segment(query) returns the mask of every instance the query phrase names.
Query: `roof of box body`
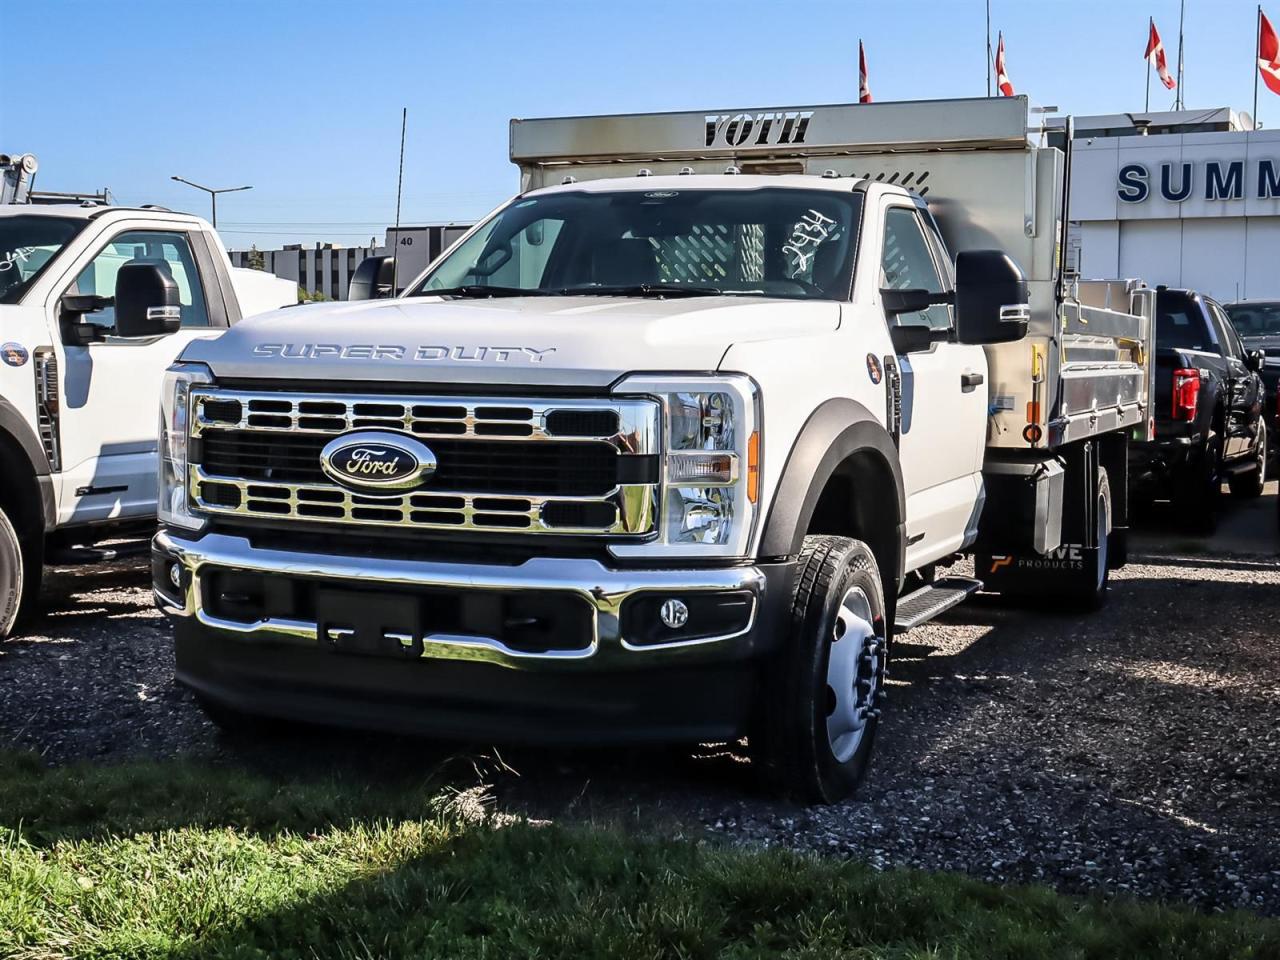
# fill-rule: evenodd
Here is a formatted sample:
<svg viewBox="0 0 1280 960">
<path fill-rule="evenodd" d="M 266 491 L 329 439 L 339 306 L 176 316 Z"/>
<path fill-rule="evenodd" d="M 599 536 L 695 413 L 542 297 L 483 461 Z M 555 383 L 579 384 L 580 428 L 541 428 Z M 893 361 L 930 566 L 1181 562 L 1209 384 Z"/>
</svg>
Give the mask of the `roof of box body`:
<svg viewBox="0 0 1280 960">
<path fill-rule="evenodd" d="M 519 165 L 546 165 L 633 159 L 668 160 L 749 156 L 755 158 L 966 149 L 1025 149 L 1039 137 L 1040 129 L 1028 130 L 1032 110 L 1026 97 L 1013 97 L 776 107 L 537 119 L 513 119 L 510 124 L 510 157 Z"/>
<path fill-rule="evenodd" d="M 526 196 L 579 192 L 598 193 L 626 191 L 647 192 L 678 192 L 682 190 L 752 190 L 768 188 L 795 188 L 850 192 L 863 178 L 843 177 L 837 178 L 808 175 L 757 175 L 693 174 L 691 175 L 639 176 L 588 180 L 550 186 L 530 191 Z"/>
</svg>

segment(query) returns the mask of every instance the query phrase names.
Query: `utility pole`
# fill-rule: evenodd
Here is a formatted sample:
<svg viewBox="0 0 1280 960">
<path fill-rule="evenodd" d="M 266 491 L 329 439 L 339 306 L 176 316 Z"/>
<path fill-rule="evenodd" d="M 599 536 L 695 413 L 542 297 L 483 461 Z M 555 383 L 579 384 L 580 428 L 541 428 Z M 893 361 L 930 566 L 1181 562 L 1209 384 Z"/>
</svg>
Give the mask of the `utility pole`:
<svg viewBox="0 0 1280 960">
<path fill-rule="evenodd" d="M 218 194 L 222 193 L 243 191 L 252 189 L 252 186 L 243 186 L 228 188 L 212 188 L 204 186 L 178 176 L 171 176 L 172 180 L 177 181 L 209 193 L 211 200 L 211 224 L 216 230 L 217 224 L 216 199 Z"/>
<path fill-rule="evenodd" d="M 987 74 L 986 95 L 989 99 L 991 96 L 992 68 L 992 56 L 990 36 L 990 0 L 986 0 L 986 70 Z"/>
<path fill-rule="evenodd" d="M 402 112 L 402 124 L 397 189 L 396 212 L 392 261 L 392 283 L 391 296 L 395 296 L 397 292 L 398 274 L 398 257 L 400 242 L 400 224 L 403 172 L 405 141 L 405 135 L 407 127 L 407 107 L 403 107 Z"/>
</svg>

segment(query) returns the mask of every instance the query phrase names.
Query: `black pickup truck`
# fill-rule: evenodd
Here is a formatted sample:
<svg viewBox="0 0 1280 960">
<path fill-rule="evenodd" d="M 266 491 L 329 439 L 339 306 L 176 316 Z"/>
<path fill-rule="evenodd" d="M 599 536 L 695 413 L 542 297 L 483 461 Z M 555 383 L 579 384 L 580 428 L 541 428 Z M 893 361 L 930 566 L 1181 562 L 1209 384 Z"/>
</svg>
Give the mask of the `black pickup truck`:
<svg viewBox="0 0 1280 960">
<path fill-rule="evenodd" d="M 1222 482 L 1226 479 L 1234 496 L 1249 497 L 1260 495 L 1265 477 L 1267 425 L 1262 415 L 1264 388 L 1258 373 L 1264 363 L 1261 351 L 1247 352 L 1220 303 L 1193 291 L 1158 287 L 1153 442 L 1131 444 L 1131 471 L 1135 501 L 1171 498 L 1187 524 L 1203 530 L 1213 527 Z"/>
</svg>

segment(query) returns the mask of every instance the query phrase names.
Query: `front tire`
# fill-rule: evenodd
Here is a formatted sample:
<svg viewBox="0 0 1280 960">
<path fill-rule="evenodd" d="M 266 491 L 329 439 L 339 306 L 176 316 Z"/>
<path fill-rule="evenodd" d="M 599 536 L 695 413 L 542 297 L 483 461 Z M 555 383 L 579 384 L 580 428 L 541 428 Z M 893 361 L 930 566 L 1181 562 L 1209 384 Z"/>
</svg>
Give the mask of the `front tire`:
<svg viewBox="0 0 1280 960">
<path fill-rule="evenodd" d="M 23 552 L 17 534 L 4 511 L 0 508 L 0 641 L 9 636 L 19 616 L 24 595 L 25 577 Z"/>
<path fill-rule="evenodd" d="M 861 541 L 835 536 L 806 536 L 798 563 L 792 603 L 790 636 L 764 675 L 759 725 L 752 739 L 753 759 L 774 790 L 812 803 L 836 803 L 852 794 L 866 775 L 879 723 L 889 637 L 882 577 L 870 548 Z"/>
</svg>

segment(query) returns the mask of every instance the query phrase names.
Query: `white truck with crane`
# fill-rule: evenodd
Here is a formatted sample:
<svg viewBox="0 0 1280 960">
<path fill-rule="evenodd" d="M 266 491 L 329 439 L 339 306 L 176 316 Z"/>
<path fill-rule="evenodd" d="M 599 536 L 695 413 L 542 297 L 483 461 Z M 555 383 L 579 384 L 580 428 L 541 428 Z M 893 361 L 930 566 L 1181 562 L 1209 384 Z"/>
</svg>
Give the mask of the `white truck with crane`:
<svg viewBox="0 0 1280 960">
<path fill-rule="evenodd" d="M 294 285 L 257 272 L 231 269 L 220 238 L 204 220 L 158 207 L 128 208 L 96 202 L 51 202 L 55 196 L 33 197 L 30 187 L 39 165 L 33 155 L 0 155 L 0 476 L 0 640 L 9 635 L 22 612 L 35 608 L 44 564 L 91 562 L 113 555 L 93 545 L 131 538 L 144 544 L 155 530 L 157 417 L 155 401 L 167 367 L 192 339 L 214 336 L 248 313 L 273 309 L 297 300 Z M 149 304 L 160 290 L 169 305 L 154 309 Z"/>
<path fill-rule="evenodd" d="M 470 739 L 562 741 L 727 740 L 745 736 L 757 764 L 781 790 L 820 803 L 847 797 L 865 773 L 881 715 L 894 638 L 983 588 L 1097 605 L 1121 556 L 1127 520 L 1126 442 L 1150 432 L 1152 291 L 1136 281 L 1076 282 L 1063 273 L 1068 154 L 1045 145 L 1042 118 L 1021 98 L 511 121 L 511 157 L 521 170 L 520 192 L 456 243 L 400 296 L 271 313 L 189 346 L 169 373 L 162 403 L 160 529 L 151 554 L 156 601 L 176 620 L 177 677 L 225 724 L 270 717 Z M 374 297 L 388 286 L 389 262 L 365 262 L 352 293 Z M 973 553 L 975 577 L 937 577 L 937 569 Z"/>
</svg>

